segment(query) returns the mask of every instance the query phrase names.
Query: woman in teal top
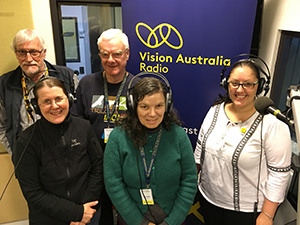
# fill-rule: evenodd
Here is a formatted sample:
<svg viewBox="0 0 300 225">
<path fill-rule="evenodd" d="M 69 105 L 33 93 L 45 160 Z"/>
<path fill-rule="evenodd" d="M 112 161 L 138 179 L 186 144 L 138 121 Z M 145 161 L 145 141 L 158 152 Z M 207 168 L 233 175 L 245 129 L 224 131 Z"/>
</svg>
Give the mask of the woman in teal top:
<svg viewBox="0 0 300 225">
<path fill-rule="evenodd" d="M 128 107 L 127 116 L 119 121 L 119 125 L 110 134 L 104 155 L 104 173 L 105 185 L 107 192 L 118 212 L 122 224 L 137 225 L 151 225 L 155 224 L 160 225 L 178 225 L 182 223 L 187 215 L 193 202 L 196 191 L 197 181 L 197 175 L 192 146 L 186 133 L 180 126 L 180 122 L 176 115 L 172 109 L 172 97 L 168 92 L 165 84 L 159 79 L 152 77 L 144 77 L 138 81 L 132 90 L 132 95 L 127 97 L 127 105 Z"/>
</svg>

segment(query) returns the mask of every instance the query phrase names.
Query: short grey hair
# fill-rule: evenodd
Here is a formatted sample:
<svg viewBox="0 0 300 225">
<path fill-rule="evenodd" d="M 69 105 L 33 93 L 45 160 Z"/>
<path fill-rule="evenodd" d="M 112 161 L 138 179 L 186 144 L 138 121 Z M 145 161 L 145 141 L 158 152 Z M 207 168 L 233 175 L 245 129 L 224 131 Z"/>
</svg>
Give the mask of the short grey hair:
<svg viewBox="0 0 300 225">
<path fill-rule="evenodd" d="M 11 42 L 11 47 L 14 51 L 17 50 L 17 46 L 18 46 L 25 43 L 25 42 L 35 40 L 33 39 L 37 38 L 40 40 L 40 44 L 42 49 L 46 49 L 46 47 L 45 40 L 34 30 L 28 29 L 25 29 L 18 31 L 14 38 L 13 39 L 12 44 Z"/>
<path fill-rule="evenodd" d="M 115 38 L 119 38 L 123 43 L 125 47 L 125 49 L 128 49 L 129 47 L 129 43 L 128 38 L 126 34 L 122 32 L 122 30 L 114 28 L 110 28 L 102 33 L 98 39 L 97 42 L 98 48 L 99 46 L 99 45 L 105 38 L 105 40 L 109 40 Z"/>
</svg>

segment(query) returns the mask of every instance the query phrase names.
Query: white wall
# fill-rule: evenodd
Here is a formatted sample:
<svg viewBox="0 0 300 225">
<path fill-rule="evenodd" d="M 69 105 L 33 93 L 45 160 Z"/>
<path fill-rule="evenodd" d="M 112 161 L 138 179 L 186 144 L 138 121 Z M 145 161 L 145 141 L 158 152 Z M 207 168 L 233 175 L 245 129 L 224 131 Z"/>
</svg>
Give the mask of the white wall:
<svg viewBox="0 0 300 225">
<path fill-rule="evenodd" d="M 52 24 L 50 12 L 50 7 L 49 0 L 31 0 L 32 4 L 32 8 L 33 20 L 35 29 L 45 40 L 47 47 L 47 51 L 46 60 L 47 60 L 55 65 L 56 61 L 54 49 L 54 41 L 52 28 Z"/>
<path fill-rule="evenodd" d="M 295 31 L 300 32 L 300 0 L 265 0 L 263 14 L 262 33 L 260 47 L 260 51 L 259 56 L 266 61 L 271 71 L 271 75 L 273 75 L 275 66 L 280 38 L 280 30 Z"/>
</svg>

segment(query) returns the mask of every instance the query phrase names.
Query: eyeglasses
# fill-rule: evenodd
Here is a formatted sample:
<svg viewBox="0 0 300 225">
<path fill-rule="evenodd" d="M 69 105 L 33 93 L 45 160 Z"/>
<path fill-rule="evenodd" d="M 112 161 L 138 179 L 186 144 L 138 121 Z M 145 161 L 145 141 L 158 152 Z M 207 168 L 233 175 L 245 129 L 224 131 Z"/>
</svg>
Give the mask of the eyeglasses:
<svg viewBox="0 0 300 225">
<path fill-rule="evenodd" d="M 49 100 L 46 100 L 40 104 L 38 105 L 40 106 L 44 109 L 48 109 L 52 106 L 53 102 L 54 101 L 52 101 L 48 99 Z M 59 106 L 64 103 L 67 98 L 68 97 L 56 97 L 54 100 L 55 104 Z"/>
<path fill-rule="evenodd" d="M 127 50 L 126 48 L 125 51 L 118 50 L 120 51 L 110 53 L 104 52 L 103 51 L 99 53 L 99 56 L 103 59 L 109 59 L 111 54 L 112 58 L 116 59 L 120 59 Z"/>
<path fill-rule="evenodd" d="M 37 50 L 16 50 L 15 52 L 18 57 L 23 58 L 27 57 L 28 52 L 30 54 L 32 58 L 38 58 L 44 50 L 45 49 L 43 49 L 39 51 Z"/>
<path fill-rule="evenodd" d="M 228 81 L 228 82 L 231 86 L 232 88 L 237 89 L 241 86 L 244 88 L 242 89 L 249 90 L 254 88 L 254 84 L 255 85 L 260 81 L 257 81 L 253 83 L 248 82 L 244 83 L 234 82 Z"/>
</svg>

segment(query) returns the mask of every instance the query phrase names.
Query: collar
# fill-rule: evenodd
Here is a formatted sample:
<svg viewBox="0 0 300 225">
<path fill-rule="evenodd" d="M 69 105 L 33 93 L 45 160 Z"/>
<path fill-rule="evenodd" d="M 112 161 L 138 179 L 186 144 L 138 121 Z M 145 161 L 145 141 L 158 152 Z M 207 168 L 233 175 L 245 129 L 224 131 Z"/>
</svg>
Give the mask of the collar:
<svg viewBox="0 0 300 225">
<path fill-rule="evenodd" d="M 40 118 L 42 126 L 44 126 L 49 128 L 53 127 L 51 128 L 61 128 L 59 127 L 63 128 L 64 131 L 68 126 L 69 123 L 71 119 L 70 110 L 67 116 L 63 122 L 59 124 L 54 124 L 50 122 L 43 117 L 43 115 L 41 115 L 41 120 Z"/>
<path fill-rule="evenodd" d="M 106 79 L 107 83 L 110 84 L 119 84 L 120 83 L 125 79 L 123 78 L 128 76 L 128 72 L 126 70 L 125 73 L 121 80 L 117 82 L 113 82 L 113 83 L 108 81 L 107 76 L 107 74 L 105 70 L 104 69 L 102 76 L 103 74 L 103 79 Z"/>
<path fill-rule="evenodd" d="M 146 134 L 152 134 L 157 133 L 162 126 L 162 123 L 160 124 L 155 128 L 151 129 L 144 126 L 143 125 L 144 130 L 148 133 Z"/>
<path fill-rule="evenodd" d="M 22 87 L 21 80 L 23 73 L 23 72 L 20 66 L 18 66 L 15 70 L 11 71 L 11 75 L 10 73 L 8 80 L 7 78 L 7 85 L 15 89 L 18 89 L 22 91 Z M 53 70 L 54 68 L 50 63 L 45 60 L 44 61 L 45 65 L 50 69 Z M 49 72 L 51 72 L 50 70 Z"/>
</svg>

